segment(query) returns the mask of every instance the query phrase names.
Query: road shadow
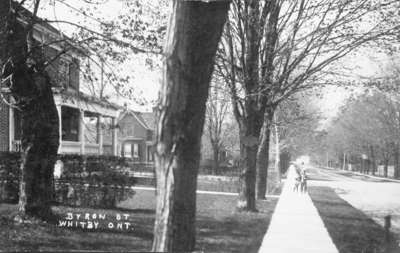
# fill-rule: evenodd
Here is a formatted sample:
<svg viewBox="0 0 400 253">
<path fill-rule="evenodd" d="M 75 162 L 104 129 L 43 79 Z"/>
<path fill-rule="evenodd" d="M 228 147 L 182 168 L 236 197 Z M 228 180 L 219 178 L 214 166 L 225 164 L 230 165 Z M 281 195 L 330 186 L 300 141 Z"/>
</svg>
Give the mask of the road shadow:
<svg viewBox="0 0 400 253">
<path fill-rule="evenodd" d="M 385 240 L 385 231 L 383 227 L 379 225 L 373 220 L 363 213 L 338 196 L 332 188 L 326 187 L 318 187 L 314 186 L 309 188 L 309 194 L 323 221 L 333 241 L 340 253 L 396 253 L 400 252 L 400 250 L 392 234 L 388 243 Z"/>
</svg>

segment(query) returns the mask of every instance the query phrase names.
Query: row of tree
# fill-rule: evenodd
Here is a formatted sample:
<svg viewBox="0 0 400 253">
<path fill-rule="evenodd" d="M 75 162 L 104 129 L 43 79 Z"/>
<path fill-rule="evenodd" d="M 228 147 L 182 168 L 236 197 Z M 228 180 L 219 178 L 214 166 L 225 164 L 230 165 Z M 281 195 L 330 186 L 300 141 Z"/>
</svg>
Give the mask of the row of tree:
<svg viewBox="0 0 400 253">
<path fill-rule="evenodd" d="M 374 174 L 377 170 L 377 165 L 383 165 L 383 170 L 384 176 L 388 176 L 388 165 L 394 165 L 394 177 L 399 177 L 400 173 L 400 98 L 398 94 L 393 92 L 385 92 L 377 90 L 370 90 L 348 101 L 345 106 L 329 129 L 327 134 L 328 150 L 335 158 L 343 168 L 348 168 L 348 164 L 361 166 L 361 170 L 365 172 Z"/>
<path fill-rule="evenodd" d="M 222 77 L 229 89 L 233 113 L 239 128 L 241 173 L 238 209 L 256 211 L 255 198 L 261 199 L 265 197 L 269 155 L 270 133 L 274 116 L 279 105 L 296 93 L 316 86 L 334 82 L 333 78 L 337 72 L 337 62 L 358 48 L 372 41 L 376 42 L 383 38 L 387 39 L 396 34 L 396 25 L 383 21 L 392 19 L 389 13 L 398 3 L 391 1 L 317 1 L 307 0 L 291 1 L 279 0 L 267 1 L 247 0 L 249 1 L 233 0 L 216 59 L 216 75 Z M 372 25 L 373 21 L 380 20 L 379 25 Z"/>
</svg>

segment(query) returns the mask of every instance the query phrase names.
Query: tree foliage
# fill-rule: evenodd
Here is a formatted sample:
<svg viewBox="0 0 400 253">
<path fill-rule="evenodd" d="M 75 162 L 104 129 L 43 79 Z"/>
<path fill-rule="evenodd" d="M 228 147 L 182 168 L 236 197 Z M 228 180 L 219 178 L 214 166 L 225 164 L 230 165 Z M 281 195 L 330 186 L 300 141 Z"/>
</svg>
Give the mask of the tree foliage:
<svg viewBox="0 0 400 253">
<path fill-rule="evenodd" d="M 227 139 L 229 124 L 229 95 L 226 89 L 221 81 L 216 78 L 214 78 L 211 86 L 206 109 L 205 131 L 204 134 L 207 139 L 207 143 L 211 144 L 206 147 L 212 149 L 213 165 L 213 169 L 218 170 L 221 160 L 221 153 L 226 150 L 227 144 Z"/>
<path fill-rule="evenodd" d="M 339 115 L 337 119 L 329 129 L 327 141 L 330 143 L 330 149 L 332 153 L 341 154 L 345 153 L 356 158 L 355 163 L 359 162 L 361 156 L 364 154 L 375 166 L 379 164 L 385 165 L 386 173 L 389 162 L 394 163 L 397 171 L 398 171 L 399 148 L 400 144 L 399 140 L 400 134 L 400 101 L 397 94 L 384 92 L 377 90 L 370 90 L 357 97 L 347 102 L 345 107 Z M 376 168 L 371 169 L 376 170 Z"/>
<path fill-rule="evenodd" d="M 265 176 L 265 161 L 260 161 L 268 155 L 269 139 L 269 133 L 274 112 L 279 104 L 295 93 L 318 86 L 335 82 L 334 77 L 338 74 L 338 70 L 334 64 L 367 43 L 374 42 L 396 36 L 400 28 L 396 23 L 385 22 L 388 15 L 380 15 L 380 11 L 394 9 L 400 4 L 396 1 L 372 1 L 362 0 L 358 1 L 306 0 L 293 1 L 283 0 L 265 1 L 243 0 L 234 0 L 229 18 L 219 50 L 216 64 L 219 75 L 223 77 L 230 89 L 234 115 L 238 122 L 242 137 L 242 144 L 247 143 L 249 139 L 255 141 L 257 148 L 257 178 L 262 180 Z M 247 184 L 252 184 L 254 177 L 253 168 L 254 152 L 244 145 L 242 149 L 244 156 L 243 161 L 245 169 L 243 175 Z M 253 203 L 251 197 L 253 191 L 251 185 L 240 188 L 247 193 L 247 203 Z M 257 187 L 260 197 L 264 196 L 261 188 Z"/>
<path fill-rule="evenodd" d="M 313 148 L 312 138 L 321 131 L 321 122 L 323 119 L 322 113 L 317 107 L 315 94 L 311 92 L 303 92 L 281 103 L 276 112 L 274 120 L 274 145 L 278 140 L 281 152 L 288 152 L 293 156 L 310 155 L 316 151 Z M 275 138 L 277 134 L 279 138 Z"/>
</svg>

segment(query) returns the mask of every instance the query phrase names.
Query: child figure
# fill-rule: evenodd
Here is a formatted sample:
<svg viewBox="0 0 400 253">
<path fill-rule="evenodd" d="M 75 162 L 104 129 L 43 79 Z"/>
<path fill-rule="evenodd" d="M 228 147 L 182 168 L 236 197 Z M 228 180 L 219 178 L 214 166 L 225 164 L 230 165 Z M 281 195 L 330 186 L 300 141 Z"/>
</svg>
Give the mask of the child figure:
<svg viewBox="0 0 400 253">
<path fill-rule="evenodd" d="M 295 192 L 299 192 L 301 183 L 301 172 L 299 167 L 295 164 L 294 165 L 295 176 L 294 179 L 294 184 L 293 191 Z"/>
<path fill-rule="evenodd" d="M 300 181 L 300 189 L 302 193 L 305 193 L 307 190 L 307 178 L 306 171 L 305 169 L 301 172 Z"/>
</svg>

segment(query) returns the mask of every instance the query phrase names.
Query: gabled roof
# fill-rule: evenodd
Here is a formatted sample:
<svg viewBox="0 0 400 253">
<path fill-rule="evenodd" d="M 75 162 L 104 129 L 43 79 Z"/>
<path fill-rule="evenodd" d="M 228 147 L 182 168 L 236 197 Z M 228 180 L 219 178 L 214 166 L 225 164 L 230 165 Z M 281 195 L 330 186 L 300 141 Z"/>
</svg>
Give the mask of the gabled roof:
<svg viewBox="0 0 400 253">
<path fill-rule="evenodd" d="M 146 113 L 125 109 L 125 111 L 119 116 L 118 121 L 118 122 L 122 120 L 125 116 L 130 115 L 131 115 L 138 120 L 137 121 L 146 129 L 149 130 L 154 130 L 155 124 L 155 117 L 153 113 Z"/>
<path fill-rule="evenodd" d="M 141 113 L 141 115 L 146 124 L 150 129 L 155 130 L 156 128 L 156 118 L 155 113 L 151 112 L 143 112 L 145 113 Z"/>
</svg>

